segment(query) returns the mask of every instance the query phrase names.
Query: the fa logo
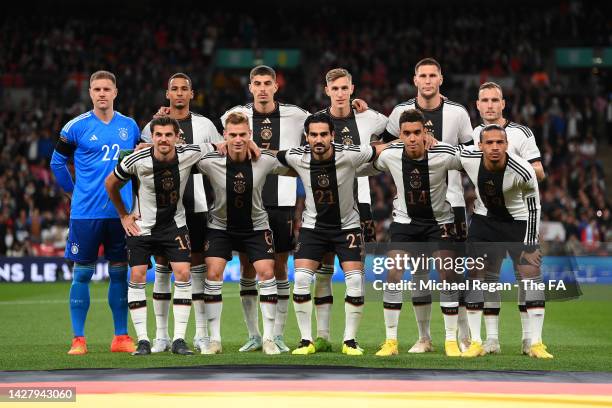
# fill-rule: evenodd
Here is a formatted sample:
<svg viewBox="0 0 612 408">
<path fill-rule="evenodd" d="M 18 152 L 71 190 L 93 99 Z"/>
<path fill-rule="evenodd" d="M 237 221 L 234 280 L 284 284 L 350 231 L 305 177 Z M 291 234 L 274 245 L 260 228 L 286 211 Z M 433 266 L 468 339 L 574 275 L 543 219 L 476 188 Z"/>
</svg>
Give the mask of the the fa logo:
<svg viewBox="0 0 612 408">
<path fill-rule="evenodd" d="M 125 128 L 119 128 L 118 130 L 120 139 L 124 141 L 125 141 L 128 139 L 129 133 L 128 135 L 128 130 Z"/>
<path fill-rule="evenodd" d="M 74 243 L 73 243 L 70 250 L 73 255 L 74 255 L 78 254 L 79 250 L 79 248 L 78 244 Z"/>
</svg>

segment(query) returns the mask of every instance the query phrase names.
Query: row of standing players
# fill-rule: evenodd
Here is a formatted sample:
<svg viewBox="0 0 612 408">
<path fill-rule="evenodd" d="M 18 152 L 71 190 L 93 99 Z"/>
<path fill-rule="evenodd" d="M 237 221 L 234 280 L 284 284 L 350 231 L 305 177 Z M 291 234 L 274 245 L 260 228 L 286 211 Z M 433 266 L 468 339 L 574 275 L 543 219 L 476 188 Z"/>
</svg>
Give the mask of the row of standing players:
<svg viewBox="0 0 612 408">
<path fill-rule="evenodd" d="M 357 167 L 351 157 L 368 158 L 371 151 L 348 146 L 366 146 L 400 136 L 400 113 L 416 107 L 426 116 L 423 125 L 428 134 L 453 146 L 470 143 L 482 128 L 472 129 L 465 108 L 440 96 L 442 73 L 439 65 L 434 59 L 425 59 L 416 64 L 414 80 L 418 97 L 396 107 L 389 118 L 369 109 L 357 111 L 350 105 L 353 86 L 350 75 L 345 69 L 334 69 L 327 74 L 325 91 L 332 102 L 326 113 L 335 129 L 335 160 L 329 173 L 316 144 L 284 154 L 277 160 L 298 172 L 299 165 L 306 163 L 307 173 L 300 175 L 306 188 L 307 199 L 296 256 L 296 270 L 293 297 L 302 339 L 294 354 L 308 354 L 329 349 L 329 315 L 332 303 L 331 280 L 334 251 L 339 257 L 347 280 L 346 321 L 343 350 L 347 354 L 363 354 L 355 339 L 363 303 L 363 279 L 361 258 L 350 258 L 355 248 L 361 248 L 361 239 L 372 235 L 367 177 L 358 179 L 359 214 L 350 203 L 352 182 Z M 283 336 L 289 298 L 286 263 L 291 241 L 295 179 L 282 176 L 268 176 L 259 205 L 266 206 L 273 234 L 263 236 L 259 243 L 274 241 L 275 249 L 273 265 L 274 276 L 262 275 L 256 266 L 260 259 L 242 255 L 241 298 L 250 338 L 240 351 L 258 350 L 267 343 L 266 352 L 288 351 Z M 222 279 L 219 275 L 219 264 L 205 267 L 204 254 L 214 248 L 222 249 L 208 258 L 226 260 L 227 247 L 248 250 L 249 239 L 231 240 L 216 233 L 224 229 L 209 216 L 208 238 L 203 236 L 203 213 L 207 210 L 200 175 L 190 176 L 180 207 L 184 204 L 191 237 L 191 281 L 179 272 L 175 283 L 174 312 L 183 313 L 192 298 L 196 314 L 195 347 L 206 353 L 221 352 L 221 343 L 217 326 L 220 313 Z M 401 167 L 398 181 L 395 176 L 399 199 L 395 200 L 392 240 L 433 241 L 444 239 L 439 231 L 447 231 L 454 217 L 459 239 L 465 238 L 465 207 L 458 174 L 449 173 L 448 193 L 439 198 L 446 185 L 431 186 L 427 176 L 400 194 Z M 254 98 L 254 103 L 234 108 L 221 117 L 223 122 L 234 112 L 241 112 L 248 117 L 248 129 L 253 131 L 253 139 L 260 147 L 272 150 L 296 148 L 302 144 L 303 124 L 309 113 L 297 107 L 275 102 L 274 95 L 278 88 L 272 68 L 260 66 L 251 71 L 249 88 Z M 133 148 L 139 138 L 131 134 L 134 122 L 112 110 L 114 79 L 92 77 L 90 92 L 95 109 L 70 122 L 63 128 L 52 166 L 58 175 L 67 158 L 74 153 L 77 181 L 73 209 L 77 206 L 76 196 L 79 191 L 79 165 L 87 167 L 77 154 L 85 138 L 92 141 L 92 130 L 102 134 L 117 118 L 131 121 L 130 128 L 118 122 L 100 150 L 111 163 L 120 149 Z M 500 302 L 494 298 L 464 302 L 450 294 L 442 309 L 445 318 L 447 355 L 473 356 L 499 351 L 497 320 Z M 502 115 L 503 103 L 501 88 L 494 84 L 486 84 L 480 89 L 477 104 L 484 122 L 501 124 L 510 152 L 527 160 L 534 166 L 517 166 L 524 182 L 543 176 L 537 146 L 529 129 L 505 120 Z M 82 354 L 87 351 L 83 334 L 88 298 L 83 293 L 91 274 L 86 271 L 94 261 L 83 252 L 93 234 L 78 236 L 82 223 L 89 222 L 85 228 L 99 227 L 73 212 L 66 256 L 75 261 L 73 285 L 71 289 L 71 313 L 75 337 L 70 354 Z M 164 113 L 179 120 L 182 134 L 188 143 L 212 142 L 220 138 L 210 120 L 189 112 L 189 101 L 193 96 L 191 82 L 185 74 L 176 74 L 169 80 L 167 94 L 170 104 Z M 152 351 L 172 350 L 179 353 L 189 352 L 184 340 L 184 329 L 176 327 L 171 347 L 166 327 L 170 295 L 168 259 L 158 259 L 153 300 L 158 328 Z M 523 327 L 523 351 L 537 357 L 550 357 L 541 341 L 544 302 L 541 294 L 523 294 L 520 305 Z M 396 293 L 384 292 L 386 340 L 378 355 L 397 354 L 397 327 L 401 302 Z M 410 352 L 432 351 L 429 324 L 432 295 L 425 293 L 414 303 L 420 337 Z M 503 222 L 514 220 L 518 227 L 508 241 L 522 241 L 537 239 L 537 213 L 533 230 L 527 221 L 534 219 L 525 200 L 523 211 L 505 215 Z M 115 320 L 115 337 L 110 350 L 130 351 L 125 321 L 117 301 L 110 302 Z M 125 257 L 115 256 L 105 244 L 106 256 L 111 262 L 110 301 L 121 282 L 121 274 L 125 269 Z M 134 313 L 146 305 L 142 283 L 131 279 L 127 302 Z M 420 202 L 429 207 L 435 225 L 446 226 L 432 229 L 419 226 L 421 214 L 410 215 L 419 207 L 419 193 L 428 196 Z M 230 192 L 254 187 L 235 178 L 245 174 L 239 171 L 229 177 L 229 167 L 224 176 L 228 203 Z M 112 215 L 94 239 L 109 242 L 121 226 Z M 310 286 L 315 275 L 314 300 L 317 318 L 317 338 L 313 342 L 310 330 L 311 301 Z M 260 276 L 260 301 L 265 323 L 263 341 L 258 328 L 256 273 Z M 487 340 L 483 348 L 480 339 L 480 319 L 484 308 L 486 314 Z M 412 161 L 401 155 L 398 162 L 428 166 L 428 159 Z M 449 201 L 453 208 L 451 219 L 438 216 Z M 492 190 L 493 194 L 509 194 L 502 171 L 500 191 Z M 57 177 L 67 192 L 73 191 L 65 177 Z M 487 216 L 487 206 L 483 205 L 482 216 L 486 223 L 497 218 Z M 410 150 L 405 142 L 405 149 L 388 149 L 408 156 Z M 95 147 L 83 146 L 84 156 L 95 153 Z M 436 149 L 449 155 L 451 151 L 442 144 Z M 332 237 L 321 233 L 334 231 L 345 235 Z M 154 217 L 164 204 L 156 201 Z M 234 217 L 228 206 L 224 220 Z M 341 166 L 339 159 L 342 155 L 350 158 Z M 532 232 L 518 239 L 521 229 Z M 361 215 L 362 228 L 354 220 Z M 125 349 L 116 346 L 124 338 Z M 289 163 L 302 156 L 295 167 Z M 263 310 L 273 303 L 275 311 Z M 146 126 L 141 138 L 148 139 Z M 109 167 L 98 170 L 105 176 Z M 228 241 L 225 249 L 217 243 Z M 516 259 L 518 269 L 524 258 Z M 210 153 L 211 162 L 219 153 Z M 480 182 L 477 170 L 474 185 Z M 178 237 L 178 245 L 188 239 Z M 90 193 L 97 187 L 89 183 Z M 348 185 L 350 192 L 340 193 Z"/>
</svg>

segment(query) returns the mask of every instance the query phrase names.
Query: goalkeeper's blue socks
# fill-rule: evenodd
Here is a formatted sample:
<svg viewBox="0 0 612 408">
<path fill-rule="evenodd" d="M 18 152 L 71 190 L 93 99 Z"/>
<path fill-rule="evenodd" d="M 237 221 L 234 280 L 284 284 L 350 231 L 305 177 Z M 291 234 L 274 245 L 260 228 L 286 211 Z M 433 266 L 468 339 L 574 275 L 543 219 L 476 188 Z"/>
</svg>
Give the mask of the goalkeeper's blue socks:
<svg viewBox="0 0 612 408">
<path fill-rule="evenodd" d="M 115 335 L 124 335 L 128 333 L 127 322 L 128 311 L 127 298 L 128 285 L 127 280 L 127 265 L 110 265 L 109 270 L 110 282 L 108 292 L 108 302 L 112 312 L 114 325 Z"/>
<path fill-rule="evenodd" d="M 89 283 L 94 272 L 95 264 L 81 264 L 75 263 L 73 270 L 73 279 L 70 291 L 70 306 L 72 326 L 74 335 L 76 337 L 84 336 L 84 327 L 90 303 Z"/>
</svg>

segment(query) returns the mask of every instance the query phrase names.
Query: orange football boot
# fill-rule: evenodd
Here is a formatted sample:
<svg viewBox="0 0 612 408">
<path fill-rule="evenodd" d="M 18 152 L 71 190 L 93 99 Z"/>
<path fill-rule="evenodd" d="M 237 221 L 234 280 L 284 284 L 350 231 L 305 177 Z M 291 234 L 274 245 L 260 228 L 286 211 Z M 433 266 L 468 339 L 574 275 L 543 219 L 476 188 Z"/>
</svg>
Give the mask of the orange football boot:
<svg viewBox="0 0 612 408">
<path fill-rule="evenodd" d="M 111 352 L 125 352 L 130 353 L 135 352 L 136 348 L 130 336 L 126 334 L 127 335 L 115 335 L 111 344 Z"/>
</svg>

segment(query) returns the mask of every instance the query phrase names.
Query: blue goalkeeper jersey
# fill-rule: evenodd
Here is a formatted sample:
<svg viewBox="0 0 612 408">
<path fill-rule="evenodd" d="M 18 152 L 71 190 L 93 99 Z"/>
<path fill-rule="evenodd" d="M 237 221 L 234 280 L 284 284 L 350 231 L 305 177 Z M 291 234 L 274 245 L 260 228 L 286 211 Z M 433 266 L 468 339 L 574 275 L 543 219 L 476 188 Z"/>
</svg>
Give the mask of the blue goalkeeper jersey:
<svg viewBox="0 0 612 408">
<path fill-rule="evenodd" d="M 107 125 L 95 115 L 93 111 L 89 111 L 69 121 L 62 129 L 60 133 L 67 143 L 75 146 L 74 157 L 75 177 L 76 177 L 71 206 L 71 219 L 93 219 L 118 218 L 118 215 L 106 192 L 104 184 L 105 179 L 116 167 L 121 149 L 133 149 L 139 141 L 140 131 L 134 120 L 115 111 L 112 119 Z M 131 186 L 128 182 L 121 190 L 121 196 L 129 212 L 132 205 L 132 195 Z"/>
</svg>

